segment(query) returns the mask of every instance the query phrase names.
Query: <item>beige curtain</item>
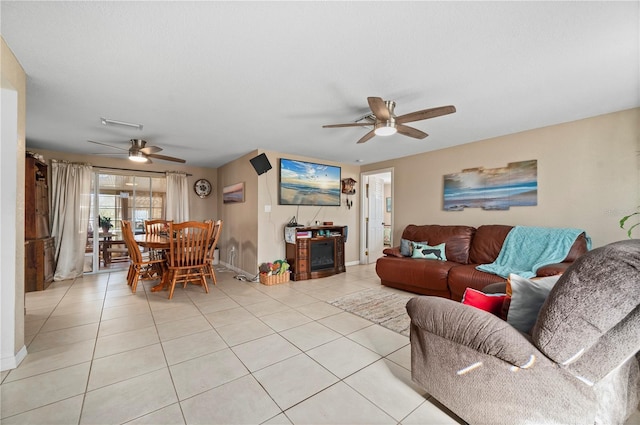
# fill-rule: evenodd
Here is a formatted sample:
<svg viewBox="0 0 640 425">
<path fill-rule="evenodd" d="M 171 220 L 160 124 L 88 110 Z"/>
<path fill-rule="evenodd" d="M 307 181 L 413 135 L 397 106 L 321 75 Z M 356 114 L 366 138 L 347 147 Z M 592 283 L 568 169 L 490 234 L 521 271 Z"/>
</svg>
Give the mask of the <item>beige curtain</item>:
<svg viewBox="0 0 640 425">
<path fill-rule="evenodd" d="M 166 219 L 176 222 L 183 222 L 189 220 L 189 190 L 187 176 L 185 173 L 172 172 L 167 172 L 166 176 L 167 180 L 166 199 Z"/>
<path fill-rule="evenodd" d="M 70 279 L 81 276 L 83 272 L 91 196 L 90 190 L 91 186 L 92 169 L 91 165 L 64 162 L 52 160 L 51 178 L 52 186 L 52 207 L 50 212 L 52 225 L 52 235 L 55 239 L 55 252 L 56 268 L 54 276 L 55 281 Z"/>
</svg>

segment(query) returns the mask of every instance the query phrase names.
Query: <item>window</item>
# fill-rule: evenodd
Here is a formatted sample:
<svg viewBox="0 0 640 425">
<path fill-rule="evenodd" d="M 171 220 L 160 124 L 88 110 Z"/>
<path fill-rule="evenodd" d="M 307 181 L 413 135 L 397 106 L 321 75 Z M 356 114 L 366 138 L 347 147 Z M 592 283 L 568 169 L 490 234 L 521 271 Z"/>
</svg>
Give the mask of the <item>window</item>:
<svg viewBox="0 0 640 425">
<path fill-rule="evenodd" d="M 131 220 L 137 233 L 144 231 L 144 221 L 153 218 L 161 219 L 165 217 L 166 177 L 148 177 L 107 174 L 99 173 L 98 178 L 98 194 L 99 216 L 110 217 L 116 233 L 120 231 L 120 219 Z"/>
<path fill-rule="evenodd" d="M 96 265 L 103 266 L 100 258 L 99 237 L 93 242 L 93 229 L 98 229 L 101 235 L 105 235 L 98 223 L 98 216 L 111 218 L 112 227 L 109 231 L 111 240 L 121 240 L 121 220 L 131 220 L 135 233 L 144 233 L 144 221 L 148 219 L 164 219 L 166 202 L 166 177 L 160 174 L 156 177 L 143 172 L 139 175 L 131 175 L 124 171 L 107 172 L 103 170 L 95 173 L 95 177 L 92 184 L 91 219 L 88 235 L 92 239 L 87 241 L 87 254 L 91 256 L 93 260 L 87 261 L 93 265 L 85 267 L 85 271 L 91 271 L 96 269 Z"/>
</svg>

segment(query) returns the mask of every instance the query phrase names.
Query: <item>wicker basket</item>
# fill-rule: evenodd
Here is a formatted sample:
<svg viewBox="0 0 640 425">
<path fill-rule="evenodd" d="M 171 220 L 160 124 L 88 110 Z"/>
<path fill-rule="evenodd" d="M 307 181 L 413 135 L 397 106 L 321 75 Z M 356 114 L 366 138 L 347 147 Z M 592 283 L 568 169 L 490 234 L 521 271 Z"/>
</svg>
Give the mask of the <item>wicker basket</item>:
<svg viewBox="0 0 640 425">
<path fill-rule="evenodd" d="M 265 273 L 260 273 L 259 279 L 262 284 L 267 285 L 273 285 L 282 283 L 289 282 L 290 278 L 290 273 L 291 272 L 287 271 L 282 274 L 272 275 L 268 275 Z"/>
</svg>

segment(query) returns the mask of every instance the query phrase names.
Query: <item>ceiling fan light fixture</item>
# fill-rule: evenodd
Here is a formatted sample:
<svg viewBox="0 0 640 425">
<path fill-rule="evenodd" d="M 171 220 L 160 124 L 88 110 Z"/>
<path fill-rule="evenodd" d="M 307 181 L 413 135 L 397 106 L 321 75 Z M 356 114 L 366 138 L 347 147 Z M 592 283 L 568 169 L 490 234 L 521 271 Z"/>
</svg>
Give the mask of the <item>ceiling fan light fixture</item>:
<svg viewBox="0 0 640 425">
<path fill-rule="evenodd" d="M 108 126 L 106 125 L 117 125 L 129 127 L 136 128 L 141 131 L 143 127 L 143 124 L 132 123 L 115 120 L 109 119 L 102 117 L 100 118 L 102 125 Z"/>
<path fill-rule="evenodd" d="M 389 136 L 395 134 L 397 130 L 395 121 L 386 121 L 382 122 L 375 123 L 375 129 L 374 131 L 377 136 Z"/>
<path fill-rule="evenodd" d="M 356 142 L 359 144 L 364 143 L 376 136 L 390 136 L 397 133 L 401 135 L 417 139 L 424 139 L 429 135 L 421 130 L 405 125 L 408 123 L 438 117 L 456 112 L 456 108 L 452 105 L 444 106 L 416 111 L 398 116 L 396 116 L 394 110 L 396 105 L 394 101 L 385 101 L 379 97 L 368 97 L 367 99 L 371 113 L 363 116 L 354 122 L 341 124 L 322 125 L 323 128 L 354 127 L 360 127 L 367 128 L 369 131 Z"/>
<path fill-rule="evenodd" d="M 131 161 L 138 162 L 143 163 L 141 162 L 146 162 L 148 161 L 146 156 L 141 152 L 137 151 L 138 152 L 129 152 L 129 158 Z"/>
</svg>

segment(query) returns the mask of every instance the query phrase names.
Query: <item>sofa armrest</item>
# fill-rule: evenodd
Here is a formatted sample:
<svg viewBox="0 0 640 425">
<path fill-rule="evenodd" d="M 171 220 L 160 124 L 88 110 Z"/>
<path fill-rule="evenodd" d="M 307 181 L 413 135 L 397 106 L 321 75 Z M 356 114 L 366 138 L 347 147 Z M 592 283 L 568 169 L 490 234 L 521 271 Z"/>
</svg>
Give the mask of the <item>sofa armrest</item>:
<svg viewBox="0 0 640 425">
<path fill-rule="evenodd" d="M 405 257 L 401 254 L 400 249 L 400 248 L 398 245 L 397 247 L 387 248 L 384 249 L 383 252 L 384 255 L 396 257 Z"/>
<path fill-rule="evenodd" d="M 529 368 L 539 359 L 543 358 L 542 354 L 538 351 L 528 338 L 506 322 L 488 312 L 444 298 L 423 296 L 412 298 L 407 304 L 407 310 L 411 319 L 412 325 L 448 340 L 468 347 L 480 353 L 498 358 L 518 368 Z"/>
<path fill-rule="evenodd" d="M 561 262 L 563 263 L 550 264 L 539 268 L 536 272 L 536 277 L 545 277 L 552 276 L 564 273 L 574 262 Z"/>
</svg>

